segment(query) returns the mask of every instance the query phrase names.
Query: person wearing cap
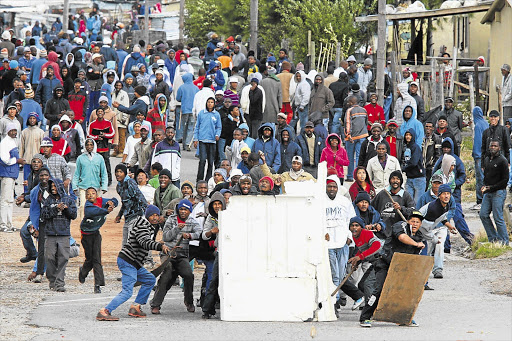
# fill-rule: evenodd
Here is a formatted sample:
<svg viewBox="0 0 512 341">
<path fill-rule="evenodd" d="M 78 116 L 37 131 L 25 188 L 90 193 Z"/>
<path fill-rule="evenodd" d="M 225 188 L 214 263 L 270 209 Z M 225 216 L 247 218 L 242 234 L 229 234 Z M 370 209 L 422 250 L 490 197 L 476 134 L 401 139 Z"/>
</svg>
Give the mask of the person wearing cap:
<svg viewBox="0 0 512 341">
<path fill-rule="evenodd" d="M 25 165 L 25 160 L 19 157 L 19 152 L 17 138 L 19 131 L 19 121 L 17 125 L 10 123 L 3 127 L 5 135 L 0 143 L 0 181 L 1 185 L 0 198 L 0 231 L 5 232 L 14 232 L 15 230 L 12 224 L 12 217 L 14 198 L 13 196 L 15 181 L 18 177 L 19 173 L 19 165 Z"/>
<path fill-rule="evenodd" d="M 507 193 L 506 192 L 507 183 L 509 178 L 508 160 L 501 154 L 499 141 L 494 140 L 490 140 L 489 145 L 489 153 L 483 161 L 484 178 L 482 190 L 483 196 L 482 206 L 479 215 L 487 235 L 489 242 L 498 242 L 504 245 L 509 245 L 509 238 L 507 228 L 503 216 L 503 209 Z M 490 215 L 491 211 L 493 213 L 494 223 L 491 220 Z"/>
<path fill-rule="evenodd" d="M 130 307 L 128 314 L 133 317 L 145 317 L 146 315 L 141 309 L 141 305 L 145 305 L 156 282 L 155 277 L 142 266 L 149 249 L 159 251 L 165 254 L 169 253 L 171 250 L 168 246 L 152 240 L 153 235 L 155 230 L 152 223 L 147 220 L 152 220 L 160 213 L 157 207 L 151 205 L 133 218 L 134 222 L 128 239 L 119 253 L 117 260 L 118 267 L 122 274 L 122 291 L 105 307 L 98 312 L 96 319 L 102 321 L 118 321 L 120 318 L 110 315 L 114 310 L 129 299 L 132 295 L 133 289 L 137 281 L 143 282 L 134 303 Z M 124 200 L 122 200 L 123 204 L 123 209 L 126 209 Z M 125 177 L 133 181 L 125 173 Z"/>
<path fill-rule="evenodd" d="M 282 107 L 282 87 L 279 79 L 275 74 L 275 69 L 270 66 L 262 65 L 259 71 L 263 74 L 263 78 L 260 83 L 260 84 L 265 94 L 265 105 L 263 113 L 263 118 L 262 122 L 266 122 L 275 123 L 277 114 L 279 113 Z"/>
<path fill-rule="evenodd" d="M 352 55 L 351 55 L 347 58 L 346 62 L 347 60 L 348 66 L 350 66 L 355 65 L 357 62 L 354 56 Z"/>
<path fill-rule="evenodd" d="M 409 83 L 409 89 L 408 91 L 411 96 L 415 99 L 417 106 L 417 119 L 421 122 L 423 123 L 425 118 L 425 106 L 423 98 L 418 94 L 419 88 L 418 82 L 417 81 L 413 81 Z"/>
<path fill-rule="evenodd" d="M 319 164 L 322 151 L 325 147 L 325 140 L 320 136 L 314 133 L 314 126 L 313 122 L 305 122 L 305 126 L 304 128 L 297 137 L 296 141 L 299 145 L 302 151 L 303 162 L 303 166 L 304 170 L 308 172 L 316 178 L 318 164 Z"/>
<path fill-rule="evenodd" d="M 21 100 L 22 109 L 19 114 L 23 121 L 22 127 L 23 129 L 27 127 L 27 121 L 29 113 L 35 112 L 38 116 L 40 120 L 44 118 L 42 111 L 41 105 L 34 100 L 34 91 L 30 88 L 26 88 L 25 91 L 24 99 Z M 43 130 L 43 125 L 46 125 L 46 118 L 45 122 L 40 125 Z"/>
<path fill-rule="evenodd" d="M 276 73 L 278 74 L 282 73 L 285 68 L 282 64 L 286 62 L 290 64 L 290 68 L 287 70 L 293 74 L 295 73 L 293 65 L 288 56 L 288 51 L 284 48 L 279 49 L 279 54 L 276 67 Z"/>
<path fill-rule="evenodd" d="M 8 132 L 7 128 L 10 124 L 14 124 L 18 132 L 16 140 L 19 145 L 20 140 L 21 130 L 21 126 L 20 121 L 16 118 L 18 110 L 15 104 L 10 104 L 6 109 L 4 115 L 0 120 L 0 140 L 2 140 L 8 136 Z"/>
<path fill-rule="evenodd" d="M 73 122 L 68 115 L 64 114 L 61 118 L 58 125 L 61 129 L 60 136 L 68 145 L 70 149 L 69 157 L 68 161 L 76 161 L 76 158 L 82 153 L 82 149 L 81 138 L 77 130 L 72 128 Z"/>
<path fill-rule="evenodd" d="M 142 125 L 144 124 L 138 121 L 134 121 L 132 127 L 134 133 L 128 137 L 126 142 L 124 151 L 123 152 L 123 156 L 121 162 L 127 165 L 130 169 L 129 169 L 132 174 L 135 170 L 136 172 L 137 167 L 134 167 L 135 163 L 130 167 L 129 162 L 131 161 L 134 154 L 134 149 L 137 144 L 141 141 L 141 137 Z M 146 125 L 144 132 L 145 136 L 147 141 L 147 135 L 150 127 Z"/>
<path fill-rule="evenodd" d="M 189 262 L 189 241 L 201 238 L 201 228 L 191 214 L 194 205 L 187 199 L 182 199 L 178 205 L 176 214 L 171 215 L 167 219 L 163 228 L 163 242 L 171 249 L 180 246 L 175 249 L 176 255 L 172 256 L 165 253 L 160 253 L 162 264 L 167 258 L 171 256 L 171 260 L 164 269 L 158 281 L 158 285 L 152 300 L 150 301 L 152 314 L 160 314 L 160 308 L 166 294 L 176 279 L 178 275 L 182 277 L 184 282 L 184 288 L 185 304 L 187 311 L 192 313 L 196 310 L 193 301 L 193 287 L 194 277 Z"/>
<path fill-rule="evenodd" d="M 277 114 L 276 137 L 276 138 L 281 144 L 282 140 L 281 134 L 285 129 L 289 130 L 289 136 L 291 141 L 295 141 L 296 137 L 295 131 L 294 130 L 291 126 L 287 124 L 287 117 L 286 113 L 281 112 Z"/>
<path fill-rule="evenodd" d="M 90 100 L 90 104 L 88 112 L 89 114 L 98 107 L 98 100 L 101 95 L 101 88 L 103 84 L 103 72 L 105 68 L 104 64 L 102 64 L 102 56 L 98 53 L 92 54 L 92 63 L 87 65 L 86 70 L 87 81 L 90 86 L 90 94 L 89 92 Z"/>
<path fill-rule="evenodd" d="M 108 121 L 112 124 L 115 134 L 112 140 L 112 144 L 115 150 L 119 143 L 119 136 L 117 122 L 116 114 L 112 108 L 108 104 L 108 98 L 105 96 L 100 96 L 98 100 L 98 104 L 99 104 L 98 108 L 93 110 L 90 114 L 89 119 L 89 125 L 95 120 L 97 120 L 97 109 L 101 108 L 104 112 L 104 120 Z"/>
<path fill-rule="evenodd" d="M 11 41 L 11 35 L 9 31 L 8 30 L 4 30 L 1 36 L 2 40 L 0 43 L 0 49 L 7 49 L 9 58 L 10 57 L 14 57 L 14 52 L 16 47 Z"/>
<path fill-rule="evenodd" d="M 455 141 L 455 137 L 452 133 L 448 125 L 448 121 L 446 116 L 444 115 L 440 115 L 437 119 L 437 128 L 434 133 L 440 137 L 443 142 L 448 137 L 453 141 Z M 458 156 L 460 155 L 460 151 L 458 145 L 454 145 L 454 153 Z"/>
<path fill-rule="evenodd" d="M 415 99 L 410 95 L 408 91 L 409 87 L 408 83 L 402 82 L 397 85 L 397 98 L 395 102 L 394 113 L 394 119 L 397 123 L 400 128 L 404 121 L 403 115 L 404 109 L 408 106 L 414 109 L 415 113 L 417 110 L 417 103 Z"/>
<path fill-rule="evenodd" d="M 37 86 L 40 82 L 40 78 L 39 77 L 42 66 L 48 61 L 47 58 L 47 53 L 45 49 L 43 49 L 39 51 L 39 58 L 35 59 L 32 64 L 32 68 L 30 74 L 29 81 L 32 85 L 32 88 L 37 88 Z"/>
<path fill-rule="evenodd" d="M 312 180 L 312 181 L 316 182 L 316 179 L 309 173 L 304 170 L 302 166 L 303 160 L 300 155 L 294 155 L 291 160 L 291 167 L 279 174 L 273 174 L 269 168 L 266 164 L 264 160 L 264 156 L 262 157 L 263 163 L 260 167 L 264 176 L 273 178 L 272 179 L 275 183 L 279 183 L 283 194 L 287 193 L 286 192 L 286 182 L 295 181 L 299 181 L 299 182 Z"/>
<path fill-rule="evenodd" d="M 21 69 L 25 71 L 30 72 L 32 68 L 32 65 L 35 60 L 31 53 L 30 47 L 26 46 L 23 51 L 23 55 L 22 57 L 18 59 L 20 69 Z"/>
<path fill-rule="evenodd" d="M 512 117 L 512 77 L 510 74 L 511 70 L 511 66 L 508 64 L 503 64 L 501 68 L 501 73 L 503 77 L 502 80 L 501 89 L 503 116 L 504 121 L 506 121 Z"/>
<path fill-rule="evenodd" d="M 438 135 L 434 134 L 435 127 L 434 123 L 429 120 L 427 120 L 424 125 L 425 133 L 421 146 L 422 148 L 423 166 L 425 170 L 425 174 L 427 186 L 430 182 L 431 177 L 433 172 L 432 171 L 435 164 L 442 153 L 441 147 L 442 139 Z M 481 133 L 480 135 L 480 142 L 481 140 Z"/>
<path fill-rule="evenodd" d="M 279 172 L 281 165 L 281 147 L 279 142 L 274 137 L 274 130 L 273 126 L 269 123 L 264 123 L 258 130 L 258 138 L 255 142 L 253 147 L 251 150 L 256 153 L 262 152 L 265 156 L 268 166 L 272 168 L 275 172 Z"/>
<path fill-rule="evenodd" d="M 454 142 L 457 144 L 459 151 L 461 146 L 462 140 L 462 128 L 465 126 L 463 120 L 462 113 L 454 108 L 454 99 L 451 97 L 445 97 L 445 104 L 443 109 L 438 115 L 437 117 L 446 116 L 449 129 L 455 137 Z"/>
<path fill-rule="evenodd" d="M 366 167 L 370 159 L 377 155 L 376 149 L 377 145 L 382 142 L 386 144 L 389 152 L 390 147 L 388 143 L 382 136 L 382 131 L 383 129 L 381 124 L 375 121 L 371 126 L 370 133 L 371 131 L 371 135 L 365 138 L 361 145 L 360 154 L 358 162 L 358 166 Z"/>
<path fill-rule="evenodd" d="M 175 207 L 171 207 L 170 204 L 174 199 L 183 197 L 180 190 L 171 180 L 171 172 L 167 169 L 164 168 L 159 174 L 159 186 L 155 192 L 153 201 L 155 205 L 160 209 L 161 213 L 161 217 L 162 223 L 166 218 L 175 213 Z"/>
<path fill-rule="evenodd" d="M 235 185 L 239 183 L 239 179 L 244 175 L 240 169 L 234 169 L 228 174 L 230 174 L 227 180 L 228 181 L 218 183 L 213 189 L 210 194 L 211 197 L 215 192 L 216 192 L 220 191 L 224 189 L 228 189 L 235 186 Z M 232 195 L 231 191 L 230 192 Z"/>
<path fill-rule="evenodd" d="M 153 99 L 159 94 L 163 94 L 168 98 L 169 98 L 172 90 L 164 79 L 164 74 L 163 70 L 159 69 L 157 69 L 154 74 L 155 78 L 154 83 L 149 89 L 150 95 Z"/>
<path fill-rule="evenodd" d="M 363 327 L 371 327 L 371 318 L 377 306 L 393 255 L 395 252 L 409 254 L 418 254 L 425 246 L 423 243 L 424 236 L 420 230 L 423 219 L 422 213 L 416 210 L 412 210 L 408 216 L 407 221 L 400 221 L 390 226 L 390 237 L 386 239 L 383 248 L 383 256 L 378 259 L 374 264 L 374 268 L 376 273 L 376 279 L 372 294 L 364 307 L 360 316 L 360 325 Z M 410 326 L 418 326 L 418 324 L 412 319 Z"/>
<path fill-rule="evenodd" d="M 114 90 L 114 82 L 118 79 L 117 75 L 114 70 L 110 69 L 103 71 L 104 75 L 104 77 L 103 75 L 104 81 L 100 89 L 100 95 L 102 96 L 106 96 L 108 100 L 108 105 L 111 106 L 112 104 L 112 98 L 111 94 Z"/>
<path fill-rule="evenodd" d="M 128 114 L 120 111 L 117 108 L 113 107 L 113 111 L 115 115 L 118 134 L 118 145 L 111 156 L 116 157 L 122 154 L 124 150 L 127 137 L 127 131 L 130 118 Z M 123 81 L 117 80 L 114 86 L 114 90 L 112 93 L 112 102 L 116 102 L 123 106 L 128 107 L 130 104 L 130 96 L 123 88 Z"/>
<path fill-rule="evenodd" d="M 124 76 L 128 73 L 131 72 L 132 66 L 136 66 L 140 63 L 146 67 L 147 69 L 147 66 L 145 58 L 141 55 L 141 49 L 140 45 L 134 45 L 132 51 L 129 55 L 124 58 L 121 69 L 121 73 L 120 74 L 121 80 L 124 80 Z"/>
<path fill-rule="evenodd" d="M 84 249 L 85 259 L 83 265 L 79 267 L 79 272 L 78 279 L 81 284 L 85 283 L 85 280 L 90 271 L 93 270 L 94 276 L 94 293 L 101 293 L 101 286 L 105 286 L 104 274 L 101 262 L 101 246 L 102 238 L 100 232 L 100 228 L 104 225 L 107 215 L 112 212 L 114 208 L 118 206 L 118 202 L 116 198 L 104 198 L 98 195 L 98 190 L 94 187 L 90 187 L 86 189 L 86 198 L 84 206 L 84 211 L 83 218 L 80 225 L 81 239 L 81 243 Z"/>
<path fill-rule="evenodd" d="M 499 141 L 500 146 L 500 150 L 507 160 L 510 160 L 510 149 L 512 146 L 508 130 L 506 127 L 500 124 L 500 116 L 499 112 L 495 110 L 491 110 L 489 114 L 489 127 L 484 130 L 482 137 L 481 152 L 481 156 L 483 160 L 486 157 L 490 156 L 489 144 L 491 140 Z"/>
<path fill-rule="evenodd" d="M 370 96 L 370 103 L 364 106 L 364 108 L 367 112 L 368 116 L 368 128 L 369 132 L 371 129 L 371 125 L 374 123 L 380 123 L 381 127 L 384 127 L 386 123 L 384 113 L 384 109 L 378 104 L 377 103 L 377 94 L 375 93 L 371 93 Z"/>
<path fill-rule="evenodd" d="M 365 109 L 361 107 L 357 104 L 357 97 L 352 95 L 347 98 L 348 108 L 345 115 L 345 135 L 346 147 L 349 161 L 347 181 L 353 181 L 352 175 L 355 167 L 358 163 L 361 146 L 364 140 L 368 135 L 367 124 L 368 126 L 368 116 Z"/>
<path fill-rule="evenodd" d="M 230 189 L 234 196 L 239 195 L 257 195 L 260 193 L 259 192 L 257 187 L 253 185 L 253 181 L 251 176 L 249 174 L 245 174 L 240 177 L 240 178 L 238 183 L 231 187 L 230 188 Z M 256 156 L 257 158 L 257 154 L 253 154 Z"/>
<path fill-rule="evenodd" d="M 110 160 L 109 143 L 114 137 L 116 134 L 112 122 L 105 119 L 105 113 L 104 109 L 100 107 L 101 108 L 96 109 L 95 116 L 98 116 L 95 120 L 90 123 L 87 136 L 97 141 L 97 152 L 104 158 L 107 169 L 109 186 L 112 181 L 112 177 L 110 165 Z"/>
<path fill-rule="evenodd" d="M 363 66 L 358 69 L 358 84 L 360 85 L 360 89 L 366 92 L 367 91 L 367 87 L 372 79 L 373 74 L 372 73 L 371 69 L 373 64 L 373 62 L 371 58 L 366 58 L 364 61 Z"/>
</svg>

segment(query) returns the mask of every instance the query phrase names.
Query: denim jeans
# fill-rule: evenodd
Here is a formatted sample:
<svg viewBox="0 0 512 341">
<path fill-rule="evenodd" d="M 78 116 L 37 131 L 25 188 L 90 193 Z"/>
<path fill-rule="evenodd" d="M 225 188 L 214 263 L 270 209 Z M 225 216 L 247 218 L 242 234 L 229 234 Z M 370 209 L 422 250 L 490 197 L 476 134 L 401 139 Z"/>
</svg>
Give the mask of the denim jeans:
<svg viewBox="0 0 512 341">
<path fill-rule="evenodd" d="M 392 93 L 384 99 L 384 109 L 385 119 L 386 123 L 388 122 L 389 118 L 390 109 L 393 101 L 392 100 Z"/>
<path fill-rule="evenodd" d="M 415 203 L 417 203 L 422 194 L 425 193 L 426 179 L 425 177 L 420 177 L 418 178 L 408 178 L 406 182 L 405 188 L 408 193 L 410 194 L 413 199 Z"/>
<path fill-rule="evenodd" d="M 329 259 L 331 269 L 331 273 L 333 282 L 336 287 L 338 286 L 345 276 L 349 252 L 349 247 L 350 246 L 346 245 L 341 248 L 328 249 Z M 339 299 L 339 291 L 336 298 Z"/>
<path fill-rule="evenodd" d="M 26 164 L 24 165 L 23 166 L 23 179 L 25 182 L 28 178 L 30 174 L 31 170 L 31 166 L 30 164 Z M 24 186 L 24 192 L 27 192 L 28 190 L 28 186 Z"/>
<path fill-rule="evenodd" d="M 33 236 L 29 233 L 28 228 L 29 221 L 27 220 L 23 226 L 20 231 L 20 236 L 22 240 L 23 245 L 26 250 L 27 254 L 27 256 L 37 256 L 37 251 L 34 244 L 32 237 Z"/>
<path fill-rule="evenodd" d="M 343 112 L 343 108 L 333 108 L 334 116 L 332 126 L 331 133 L 335 133 L 341 136 L 342 123 L 341 120 L 342 114 Z"/>
<path fill-rule="evenodd" d="M 193 131 L 195 127 L 195 122 L 193 114 L 189 113 L 191 114 L 182 114 L 181 122 L 182 140 L 183 146 L 189 146 L 192 140 L 193 135 Z"/>
<path fill-rule="evenodd" d="M 174 116 L 175 114 L 175 132 L 176 130 L 175 140 L 178 141 L 182 140 L 183 134 L 183 125 L 182 121 L 180 125 L 180 123 L 181 106 L 176 106 Z"/>
<path fill-rule="evenodd" d="M 347 179 L 353 179 L 353 172 L 355 167 L 358 163 L 358 162 L 360 151 L 361 146 L 364 139 L 360 139 L 356 140 L 352 141 L 354 142 L 346 141 L 346 150 L 348 155 L 349 161 L 349 163 L 347 175 Z"/>
<path fill-rule="evenodd" d="M 122 274 L 122 291 L 105 307 L 109 312 L 113 312 L 118 307 L 125 302 L 132 296 L 135 283 L 138 281 L 142 283 L 141 287 L 134 302 L 137 304 L 145 305 L 156 282 L 155 276 L 143 267 L 136 269 L 135 267 L 124 260 L 118 257 L 117 260 L 118 267 Z"/>
<path fill-rule="evenodd" d="M 509 180 L 507 184 L 507 186 L 511 186 L 512 184 L 512 172 L 511 170 L 509 173 Z M 512 149 L 510 149 L 510 158 L 509 163 L 512 165 Z M 512 167 L 511 168 L 512 171 Z"/>
<path fill-rule="evenodd" d="M 302 112 L 297 109 L 294 111 L 297 113 L 290 122 L 290 125 L 294 130 L 296 126 L 298 121 L 300 120 L 300 132 L 302 132 L 306 123 L 307 123 L 308 119 L 308 111 L 310 110 L 306 106 Z"/>
<path fill-rule="evenodd" d="M 476 201 L 477 205 L 482 203 L 483 195 L 481 191 L 481 189 L 483 185 L 483 179 L 484 175 L 482 170 L 481 167 L 481 158 L 475 158 L 474 161 L 475 167 L 476 187 Z"/>
<path fill-rule="evenodd" d="M 226 143 L 226 139 L 220 138 L 219 137 L 219 141 L 217 141 L 218 160 L 218 164 L 220 167 L 220 163 L 221 161 L 226 159 L 225 148 Z"/>
<path fill-rule="evenodd" d="M 203 303 L 202 308 L 203 313 L 207 313 L 213 315 L 216 313 L 215 308 L 215 302 L 218 295 L 219 277 L 219 266 L 218 253 L 219 252 L 215 251 L 215 261 L 214 259 L 212 274 L 210 284 L 206 292 L 205 298 Z"/>
<path fill-rule="evenodd" d="M 444 262 L 444 245 L 447 235 L 448 231 L 447 227 L 443 226 L 444 227 L 437 228 L 433 230 L 433 239 L 429 240 L 427 245 L 428 249 L 427 254 L 428 256 L 432 255 L 432 251 L 434 251 L 434 266 L 432 272 L 434 273 L 438 271 L 442 271 Z"/>
<path fill-rule="evenodd" d="M 211 282 L 213 273 L 214 261 L 215 260 L 203 260 L 203 264 L 204 263 L 206 268 L 205 271 L 207 275 L 207 278 L 205 287 L 206 291 L 207 291 Z"/>
<path fill-rule="evenodd" d="M 200 158 L 197 176 L 197 181 L 202 180 L 208 181 L 211 177 L 213 173 L 214 167 L 215 156 L 216 144 L 214 143 L 206 143 L 199 141 L 199 158 Z M 208 162 L 208 166 L 206 174 L 204 173 L 207 160 Z"/>
<path fill-rule="evenodd" d="M 480 218 L 490 242 L 500 242 L 505 245 L 509 245 L 508 231 L 503 216 L 503 208 L 506 195 L 506 188 L 492 193 L 485 193 L 483 197 L 482 206 L 480 212 Z M 492 211 L 496 228 L 494 225 L 490 217 Z"/>
<path fill-rule="evenodd" d="M 474 235 L 470 231 L 468 226 L 465 220 L 461 204 L 457 201 L 455 213 L 453 217 L 453 221 L 456 228 L 460 234 L 461 237 L 470 245 L 473 243 Z M 451 247 L 450 238 L 449 233 L 446 238 L 445 245 L 445 249 L 449 250 Z"/>
</svg>

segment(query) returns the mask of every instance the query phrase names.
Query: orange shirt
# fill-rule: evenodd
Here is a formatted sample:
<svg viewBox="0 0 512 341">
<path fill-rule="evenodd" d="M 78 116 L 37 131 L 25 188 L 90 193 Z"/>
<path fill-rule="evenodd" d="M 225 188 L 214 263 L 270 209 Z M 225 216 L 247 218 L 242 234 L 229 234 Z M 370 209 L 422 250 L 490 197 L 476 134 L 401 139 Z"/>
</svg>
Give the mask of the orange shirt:
<svg viewBox="0 0 512 341">
<path fill-rule="evenodd" d="M 230 68 L 232 64 L 232 58 L 228 56 L 223 55 L 223 56 L 218 57 L 218 60 L 221 64 L 221 69 Z"/>
</svg>

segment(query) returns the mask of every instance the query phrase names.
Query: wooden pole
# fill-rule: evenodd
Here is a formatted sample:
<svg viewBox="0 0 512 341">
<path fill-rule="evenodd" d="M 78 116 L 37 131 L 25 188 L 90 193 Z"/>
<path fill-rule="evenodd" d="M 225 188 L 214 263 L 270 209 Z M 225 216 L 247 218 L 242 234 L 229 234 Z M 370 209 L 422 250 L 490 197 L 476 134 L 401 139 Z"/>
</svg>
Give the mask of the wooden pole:
<svg viewBox="0 0 512 341">
<path fill-rule="evenodd" d="M 318 71 L 321 61 L 323 44 L 322 41 L 320 47 L 319 52 L 318 61 L 316 65 L 315 64 L 315 69 Z"/>
<path fill-rule="evenodd" d="M 473 76 L 474 75 L 470 74 L 468 76 L 469 85 L 470 99 L 470 105 L 471 111 L 472 113 L 475 106 L 475 97 L 473 80 Z"/>
<path fill-rule="evenodd" d="M 336 64 L 336 68 L 340 66 L 341 56 L 341 43 L 338 42 L 336 45 L 336 60 L 335 58 Z"/>
<path fill-rule="evenodd" d="M 307 42 L 308 50 L 308 55 L 310 56 L 309 61 L 309 69 L 311 69 L 313 64 L 312 63 L 312 57 L 314 53 L 312 51 L 311 31 L 309 29 L 308 32 Z"/>
<path fill-rule="evenodd" d="M 185 4 L 185 0 L 180 0 L 179 15 L 179 42 L 182 43 L 183 43 L 184 39 L 184 16 Z"/>
<path fill-rule="evenodd" d="M 436 66 L 436 60 L 431 60 L 430 64 L 431 68 L 430 86 L 431 96 L 431 102 L 430 109 L 432 109 L 437 106 L 437 87 Z"/>
<path fill-rule="evenodd" d="M 144 10 L 145 8 L 144 15 L 144 40 L 147 48 L 147 44 L 149 44 L 149 5 L 148 0 L 144 0 Z"/>
<path fill-rule="evenodd" d="M 258 0 L 250 0 L 250 47 L 249 45 L 250 50 L 254 51 L 256 56 L 258 57 L 257 49 L 258 43 Z"/>
<path fill-rule="evenodd" d="M 457 55 L 458 51 L 456 47 L 454 46 L 453 50 L 452 63 L 452 71 L 450 77 L 449 84 L 449 88 L 448 97 L 454 97 L 454 82 L 457 69 Z"/>
<path fill-rule="evenodd" d="M 313 69 L 314 69 L 316 61 L 316 45 L 315 41 L 312 41 L 311 44 L 311 50 L 312 52 L 311 57 L 310 70 Z"/>
<path fill-rule="evenodd" d="M 386 65 L 386 17 L 386 0 L 378 0 L 378 32 L 377 55 L 377 65 L 376 84 L 377 96 L 379 105 L 383 106 L 384 100 L 384 87 L 385 83 L 384 76 L 384 69 Z"/>
<path fill-rule="evenodd" d="M 444 91 L 444 82 L 445 68 L 443 63 L 440 68 L 440 81 L 441 97 L 441 106 L 445 105 L 444 104 L 444 100 L 445 96 Z"/>
<path fill-rule="evenodd" d="M 62 19 L 63 26 L 63 30 L 65 33 L 68 29 L 69 21 L 69 0 L 64 0 L 63 15 L 63 21 Z"/>
<path fill-rule="evenodd" d="M 482 107 L 479 103 L 480 97 L 480 91 L 479 76 L 478 65 L 476 62 L 474 65 L 474 72 L 473 76 L 475 91 L 476 91 L 475 98 L 475 105 Z"/>
</svg>

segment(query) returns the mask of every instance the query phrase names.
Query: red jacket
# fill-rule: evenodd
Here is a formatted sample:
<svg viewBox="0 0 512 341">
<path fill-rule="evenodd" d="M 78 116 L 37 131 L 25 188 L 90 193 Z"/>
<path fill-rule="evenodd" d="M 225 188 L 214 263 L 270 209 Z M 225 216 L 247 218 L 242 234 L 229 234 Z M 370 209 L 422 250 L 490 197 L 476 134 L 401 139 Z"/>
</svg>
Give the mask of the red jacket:
<svg viewBox="0 0 512 341">
<path fill-rule="evenodd" d="M 116 135 L 111 122 L 104 119 L 100 121 L 98 120 L 93 121 L 89 126 L 88 133 L 88 137 L 94 139 L 97 144 L 97 152 L 109 152 L 108 141 Z M 98 131 L 105 131 L 104 138 L 100 139 Z"/>
<path fill-rule="evenodd" d="M 167 116 L 168 110 L 166 110 L 166 114 L 163 115 L 163 117 L 160 115 L 159 110 L 160 105 L 159 104 L 159 98 L 162 96 L 166 97 L 162 94 L 158 94 L 155 99 L 153 109 L 148 112 L 146 119 L 151 125 L 151 128 L 152 132 L 156 132 L 154 131 L 159 128 L 164 130 L 165 132 L 166 126 Z"/>
<path fill-rule="evenodd" d="M 52 149 L 52 154 L 57 154 L 63 157 L 71 152 L 70 146 L 69 145 L 65 139 L 61 137 L 57 140 L 52 139 L 53 146 Z"/>
<path fill-rule="evenodd" d="M 68 101 L 71 109 L 75 114 L 75 120 L 84 120 L 87 107 L 87 95 L 85 91 L 86 90 L 81 90 L 77 93 L 74 91 L 68 94 Z"/>
<path fill-rule="evenodd" d="M 383 108 L 379 105 L 377 104 L 376 103 L 375 108 L 371 103 L 364 106 L 364 108 L 367 112 L 368 116 L 368 128 L 369 132 L 372 124 L 376 122 L 380 123 L 384 128 L 385 126 L 385 117 Z"/>
<path fill-rule="evenodd" d="M 352 237 L 358 250 L 355 256 L 359 256 L 362 260 L 378 251 L 382 247 L 382 242 L 376 237 L 372 231 L 364 229 L 363 228 L 358 238 Z"/>
</svg>

